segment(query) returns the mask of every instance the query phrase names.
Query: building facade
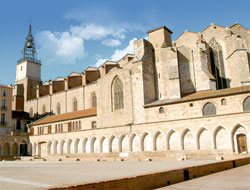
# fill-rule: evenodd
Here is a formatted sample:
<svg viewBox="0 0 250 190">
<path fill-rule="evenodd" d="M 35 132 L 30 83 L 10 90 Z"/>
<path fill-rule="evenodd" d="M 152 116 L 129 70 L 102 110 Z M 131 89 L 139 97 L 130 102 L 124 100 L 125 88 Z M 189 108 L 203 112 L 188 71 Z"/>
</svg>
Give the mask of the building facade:
<svg viewBox="0 0 250 190">
<path fill-rule="evenodd" d="M 163 156 L 180 154 L 197 155 L 211 155 L 221 153 L 227 154 L 249 152 L 250 148 L 250 56 L 250 31 L 238 23 L 236 23 L 228 27 L 212 24 L 199 33 L 185 30 L 173 43 L 171 37 L 172 31 L 164 26 L 148 31 L 149 40 L 141 39 L 135 42 L 135 55 L 129 54 L 125 56 L 118 62 L 107 61 L 98 68 L 89 67 L 81 73 L 74 72 L 66 77 L 42 83 L 40 75 L 41 63 L 32 56 L 25 56 L 17 65 L 16 78 L 14 90 L 14 109 L 28 112 L 30 117 L 38 120 L 29 125 L 30 135 L 30 149 L 33 155 L 44 157 L 62 155 L 71 156 L 108 155 L 112 154 L 118 156 L 152 156 L 156 155 Z M 34 49 L 33 38 L 26 38 L 26 49 Z"/>
</svg>

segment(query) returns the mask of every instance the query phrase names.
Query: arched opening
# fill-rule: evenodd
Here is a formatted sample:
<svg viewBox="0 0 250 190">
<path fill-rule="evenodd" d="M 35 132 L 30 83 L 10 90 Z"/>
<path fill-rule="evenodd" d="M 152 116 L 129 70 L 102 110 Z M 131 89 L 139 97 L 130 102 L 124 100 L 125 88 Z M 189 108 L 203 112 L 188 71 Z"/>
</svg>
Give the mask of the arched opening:
<svg viewBox="0 0 250 190">
<path fill-rule="evenodd" d="M 47 155 L 47 151 L 46 147 L 47 143 L 43 141 L 44 142 L 39 142 L 38 145 L 38 156 L 41 157 L 46 157 Z"/>
<path fill-rule="evenodd" d="M 88 139 L 86 136 L 82 141 L 82 153 L 85 153 L 90 152 L 89 149 L 88 147 L 87 149 L 87 145 Z"/>
<path fill-rule="evenodd" d="M 47 144 L 47 155 L 51 155 L 52 151 L 51 152 L 52 142 L 50 140 Z"/>
<path fill-rule="evenodd" d="M 233 152 L 244 153 L 249 151 L 248 143 L 248 134 L 246 128 L 239 124 L 233 128 L 233 129 L 231 133 L 232 144 Z"/>
<path fill-rule="evenodd" d="M 184 129 L 183 133 L 182 131 L 181 140 L 181 144 L 182 150 L 195 150 L 195 144 L 194 142 L 195 138 L 193 136 L 192 131 L 191 133 L 190 129 Z"/>
<path fill-rule="evenodd" d="M 80 140 L 81 139 L 77 138 L 74 143 L 74 153 L 77 153 L 75 154 L 79 153 L 79 144 Z"/>
<path fill-rule="evenodd" d="M 67 142 L 67 154 L 70 154 L 71 152 L 71 148 L 72 140 L 70 138 Z"/>
<path fill-rule="evenodd" d="M 158 131 L 154 134 L 153 139 L 153 150 L 156 151 L 164 151 L 165 149 L 165 144 L 164 137 L 163 133 L 162 133 L 159 131 Z"/>
<path fill-rule="evenodd" d="M 63 140 L 61 140 L 60 145 L 60 154 L 64 154 L 64 147 L 65 141 Z"/>
<path fill-rule="evenodd" d="M 98 153 L 99 151 L 99 149 L 97 139 L 98 138 L 94 137 L 91 139 L 91 153 Z"/>
<path fill-rule="evenodd" d="M 3 156 L 9 156 L 10 154 L 10 147 L 9 143 L 6 142 L 3 147 Z"/>
<path fill-rule="evenodd" d="M 118 143 L 118 139 L 113 135 L 112 135 L 109 140 L 109 152 L 119 152 Z"/>
<path fill-rule="evenodd" d="M 144 132 L 141 137 L 140 142 L 140 150 L 143 151 L 148 151 L 152 150 L 152 140 L 151 142 L 150 137 L 148 133 L 146 132 Z"/>
<path fill-rule="evenodd" d="M 12 146 L 12 155 L 18 155 L 18 144 L 15 142 Z"/>
<path fill-rule="evenodd" d="M 226 133 L 226 129 L 224 127 L 220 126 L 218 126 L 214 131 L 213 135 L 214 149 L 220 150 L 227 149 L 228 149 L 228 137 L 227 139 L 228 135 Z"/>
<path fill-rule="evenodd" d="M 166 136 L 166 144 L 167 150 L 179 150 L 181 149 L 180 142 L 180 138 L 176 131 L 175 132 L 172 128 L 171 130 L 169 130 Z"/>
<path fill-rule="evenodd" d="M 203 107 L 203 111 L 202 109 L 203 116 L 217 115 L 216 114 L 216 108 L 214 104 L 210 102 L 206 103 Z"/>
<path fill-rule="evenodd" d="M 58 141 L 56 140 L 53 145 L 53 154 L 57 154 L 58 152 Z"/>
<path fill-rule="evenodd" d="M 100 152 L 104 153 L 108 153 L 109 151 L 109 143 L 108 139 L 103 136 L 102 138 L 101 136 L 100 143 Z"/>
<path fill-rule="evenodd" d="M 97 107 L 97 98 L 95 93 L 92 93 L 92 99 L 91 97 L 92 101 L 92 106 L 93 108 Z"/>
<path fill-rule="evenodd" d="M 26 141 L 24 140 L 22 140 L 20 144 L 20 155 L 23 156 L 27 156 L 28 154 L 28 146 Z"/>
<path fill-rule="evenodd" d="M 140 138 L 135 133 L 131 134 L 131 135 L 129 139 L 129 151 L 134 152 L 139 152 L 140 150 Z"/>
<path fill-rule="evenodd" d="M 212 148 L 211 137 L 209 131 L 205 128 L 200 128 L 197 133 L 196 141 L 197 147 L 197 149 L 206 150 L 211 150 Z"/>
</svg>

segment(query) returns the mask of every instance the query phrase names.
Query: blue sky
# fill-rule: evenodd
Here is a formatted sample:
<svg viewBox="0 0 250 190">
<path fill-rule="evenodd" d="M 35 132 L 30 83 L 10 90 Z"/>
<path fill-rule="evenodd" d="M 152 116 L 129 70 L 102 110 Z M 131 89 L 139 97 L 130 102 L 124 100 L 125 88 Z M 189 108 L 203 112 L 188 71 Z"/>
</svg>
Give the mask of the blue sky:
<svg viewBox="0 0 250 190">
<path fill-rule="evenodd" d="M 146 31 L 162 25 L 165 25 L 173 31 L 172 40 L 176 39 L 184 30 L 190 30 L 199 32 L 211 23 L 228 26 L 237 21 L 248 29 L 250 26 L 250 0 L 212 0 L 208 1 L 196 0 L 158 0 L 152 1 L 142 0 L 128 0 L 124 1 L 118 0 L 93 0 L 89 1 L 81 0 L 44 0 L 40 1 L 28 0 L 9 0 L 0 2 L 0 84 L 13 84 L 15 80 L 15 75 L 16 63 L 22 56 L 21 51 L 23 48 L 29 25 L 30 19 L 32 23 L 33 35 L 35 39 L 38 59 L 42 60 L 42 80 L 53 80 L 60 76 L 64 77 L 68 75 L 72 72 L 81 72 L 89 66 L 98 66 L 107 59 L 117 61 L 128 52 L 133 54 L 133 44 L 134 40 L 147 37 Z"/>
</svg>

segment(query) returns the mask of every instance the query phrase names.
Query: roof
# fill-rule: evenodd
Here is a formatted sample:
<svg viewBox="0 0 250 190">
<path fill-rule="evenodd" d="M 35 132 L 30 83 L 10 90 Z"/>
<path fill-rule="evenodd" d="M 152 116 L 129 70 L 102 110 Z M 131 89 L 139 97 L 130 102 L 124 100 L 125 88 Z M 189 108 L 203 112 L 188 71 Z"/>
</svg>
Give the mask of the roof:
<svg viewBox="0 0 250 190">
<path fill-rule="evenodd" d="M 212 23 L 211 24 L 206 27 L 206 28 L 201 31 L 202 34 L 205 30 L 206 30 L 212 26 L 217 26 L 223 28 L 227 28 L 225 27 L 224 26 Z"/>
<path fill-rule="evenodd" d="M 7 88 L 13 88 L 11 86 L 3 85 L 0 84 L 0 87 Z"/>
<path fill-rule="evenodd" d="M 155 31 L 162 29 L 165 29 L 172 34 L 173 32 L 165 26 L 164 25 L 159 27 L 158 27 L 154 29 L 147 31 L 148 34 Z"/>
<path fill-rule="evenodd" d="M 156 101 L 152 103 L 150 103 L 144 106 L 145 108 L 150 107 L 172 104 L 185 102 L 199 100 L 211 98 L 233 95 L 245 93 L 249 93 L 250 91 L 250 85 L 245 85 L 247 86 L 243 86 L 234 88 L 230 88 L 218 90 L 209 90 L 201 91 L 187 95 L 181 98 L 175 99 L 167 99 Z"/>
<path fill-rule="evenodd" d="M 96 108 L 91 108 L 89 109 L 81 110 L 73 112 L 70 112 L 62 114 L 54 115 L 45 117 L 41 119 L 31 123 L 30 126 L 40 125 L 45 124 L 51 123 L 64 121 L 76 119 L 81 118 L 93 116 L 95 116 L 97 115 L 97 111 Z"/>
</svg>

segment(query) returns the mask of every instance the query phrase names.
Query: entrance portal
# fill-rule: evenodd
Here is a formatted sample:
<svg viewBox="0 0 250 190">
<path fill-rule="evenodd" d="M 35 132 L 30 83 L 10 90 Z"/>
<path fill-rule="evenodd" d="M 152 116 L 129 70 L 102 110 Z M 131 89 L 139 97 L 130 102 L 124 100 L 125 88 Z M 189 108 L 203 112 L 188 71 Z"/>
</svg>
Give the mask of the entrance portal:
<svg viewBox="0 0 250 190">
<path fill-rule="evenodd" d="M 247 146 L 246 135 L 244 134 L 238 134 L 236 137 L 237 141 L 238 151 L 239 153 L 246 152 L 247 152 Z"/>
</svg>

